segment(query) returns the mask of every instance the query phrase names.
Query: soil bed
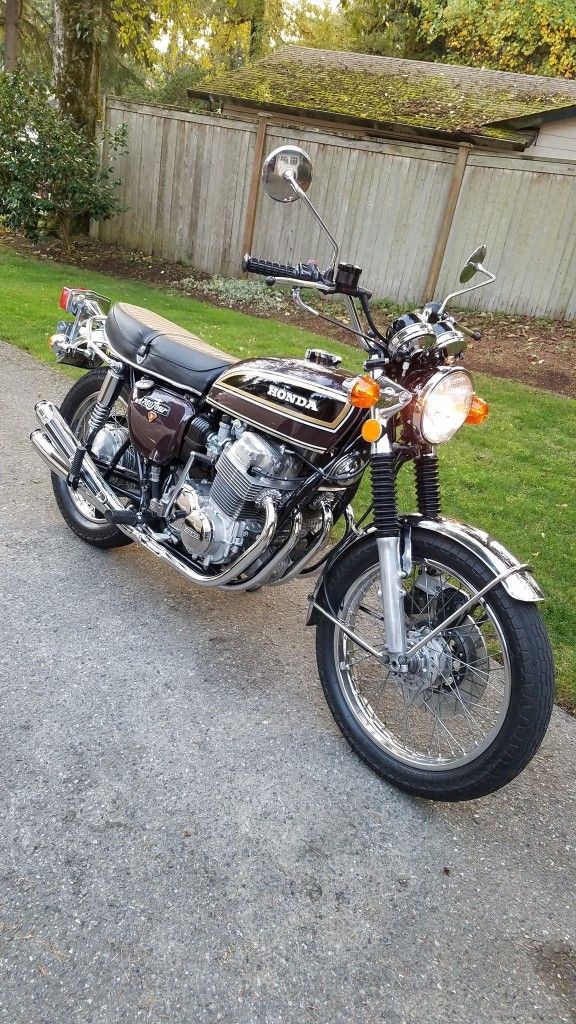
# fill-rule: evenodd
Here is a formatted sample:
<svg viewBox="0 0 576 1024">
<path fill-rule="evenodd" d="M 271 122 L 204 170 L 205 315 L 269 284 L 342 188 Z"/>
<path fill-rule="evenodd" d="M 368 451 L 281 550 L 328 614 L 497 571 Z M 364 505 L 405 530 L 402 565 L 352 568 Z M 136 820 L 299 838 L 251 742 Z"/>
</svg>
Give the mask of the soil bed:
<svg viewBox="0 0 576 1024">
<path fill-rule="evenodd" d="M 466 311 L 461 315 L 465 326 L 482 331 L 482 341 L 467 343 L 466 363 L 471 369 L 518 381 L 558 394 L 576 397 L 576 321 L 558 321 L 529 317 L 477 311 Z M 88 271 L 95 270 L 115 276 L 141 281 L 172 290 L 183 291 L 213 305 L 235 309 L 258 316 L 296 325 L 327 338 L 334 338 L 350 345 L 352 337 L 345 331 L 322 322 L 295 308 L 289 299 L 280 308 L 269 311 L 254 308 L 245 302 L 223 300 L 202 288 L 202 281 L 209 279 L 187 265 L 162 260 L 86 238 L 76 239 L 69 253 L 56 241 L 35 245 L 15 233 L 3 231 L 0 235 L 0 243 L 32 257 L 71 264 Z M 376 311 L 376 319 L 384 325 L 394 316 L 394 308 L 380 302 Z M 194 290 L 189 292 L 185 283 L 193 276 L 195 280 Z M 81 284 L 88 286 L 89 282 L 84 274 Z"/>
</svg>

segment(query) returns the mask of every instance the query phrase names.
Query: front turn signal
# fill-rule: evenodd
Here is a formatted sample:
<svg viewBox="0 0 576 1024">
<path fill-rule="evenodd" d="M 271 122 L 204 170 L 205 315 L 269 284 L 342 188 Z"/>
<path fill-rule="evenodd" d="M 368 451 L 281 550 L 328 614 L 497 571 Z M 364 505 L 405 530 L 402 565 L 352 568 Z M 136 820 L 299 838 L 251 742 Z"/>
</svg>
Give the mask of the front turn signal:
<svg viewBox="0 0 576 1024">
<path fill-rule="evenodd" d="M 474 395 L 472 401 L 469 412 L 464 423 L 471 425 L 480 425 L 486 420 L 489 414 L 489 404 L 476 395 Z"/>
<path fill-rule="evenodd" d="M 380 397 L 380 384 L 369 375 L 365 375 L 357 378 L 352 385 L 349 394 L 349 398 L 352 405 L 358 408 L 365 409 L 369 409 L 376 405 Z"/>
</svg>

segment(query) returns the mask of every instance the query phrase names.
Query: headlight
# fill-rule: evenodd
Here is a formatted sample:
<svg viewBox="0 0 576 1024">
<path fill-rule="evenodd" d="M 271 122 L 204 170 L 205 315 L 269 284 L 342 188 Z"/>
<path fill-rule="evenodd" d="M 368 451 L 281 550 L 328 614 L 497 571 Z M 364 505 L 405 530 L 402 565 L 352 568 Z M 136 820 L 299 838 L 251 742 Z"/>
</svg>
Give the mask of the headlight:
<svg viewBox="0 0 576 1024">
<path fill-rule="evenodd" d="M 460 369 L 447 368 L 436 373 L 419 390 L 413 410 L 412 420 L 414 429 L 430 444 L 438 444 L 449 440 L 464 423 L 470 410 L 474 394 L 472 380 L 468 373 Z"/>
</svg>

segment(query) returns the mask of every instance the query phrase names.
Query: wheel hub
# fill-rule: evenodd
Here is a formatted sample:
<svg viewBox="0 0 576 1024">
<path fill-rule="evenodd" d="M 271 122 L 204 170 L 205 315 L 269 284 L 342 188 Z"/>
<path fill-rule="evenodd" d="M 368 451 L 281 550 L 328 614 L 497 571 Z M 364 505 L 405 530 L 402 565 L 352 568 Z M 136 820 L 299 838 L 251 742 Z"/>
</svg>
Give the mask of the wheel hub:
<svg viewBox="0 0 576 1024">
<path fill-rule="evenodd" d="M 489 660 L 481 632 L 470 619 L 458 627 L 447 630 L 446 634 L 431 638 L 411 657 L 407 669 L 390 668 L 391 677 L 401 690 L 405 699 L 413 708 L 424 707 L 432 713 L 466 714 L 471 704 L 480 699 L 485 690 L 489 667 Z M 426 638 L 428 628 L 410 630 L 407 635 L 407 647 L 412 646 Z"/>
<path fill-rule="evenodd" d="M 452 653 L 443 637 L 439 636 L 429 640 L 410 658 L 408 666 L 404 666 L 404 670 L 391 668 L 390 673 L 392 677 L 401 688 L 406 699 L 413 700 L 418 693 L 429 690 L 445 680 L 451 678 Z M 420 628 L 409 631 L 406 639 L 408 648 L 425 639 L 428 630 Z"/>
</svg>

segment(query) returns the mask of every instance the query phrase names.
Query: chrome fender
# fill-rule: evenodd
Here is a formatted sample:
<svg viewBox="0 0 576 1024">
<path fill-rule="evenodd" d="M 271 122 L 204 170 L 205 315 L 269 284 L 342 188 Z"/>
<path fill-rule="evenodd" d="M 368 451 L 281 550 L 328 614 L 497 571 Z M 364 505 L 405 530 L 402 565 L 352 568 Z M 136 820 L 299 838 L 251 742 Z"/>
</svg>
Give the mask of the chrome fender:
<svg viewBox="0 0 576 1024">
<path fill-rule="evenodd" d="M 455 520 L 444 518 L 433 520 L 425 519 L 417 514 L 399 516 L 404 540 L 404 561 L 410 561 L 410 534 L 414 528 L 448 537 L 476 555 L 497 577 L 514 569 L 518 569 L 503 579 L 501 584 L 512 598 L 520 601 L 533 603 L 544 600 L 544 596 L 537 582 L 522 562 L 503 545 L 489 534 L 477 528 Z M 369 542 L 376 531 L 371 528 L 352 538 L 348 535 L 337 545 L 327 561 L 325 569 L 317 581 L 311 599 L 323 604 L 323 586 L 326 574 L 340 555 L 357 545 Z M 315 625 L 318 620 L 318 611 L 310 602 L 306 625 Z"/>
<path fill-rule="evenodd" d="M 512 598 L 524 602 L 538 602 L 544 600 L 544 596 L 537 582 L 522 562 L 503 545 L 489 534 L 477 528 L 455 520 L 443 518 L 436 520 L 427 520 L 416 514 L 401 517 L 401 522 L 408 527 L 431 532 L 450 538 L 472 552 L 497 576 L 516 567 L 518 572 L 513 572 L 502 581 L 502 585 Z"/>
</svg>

